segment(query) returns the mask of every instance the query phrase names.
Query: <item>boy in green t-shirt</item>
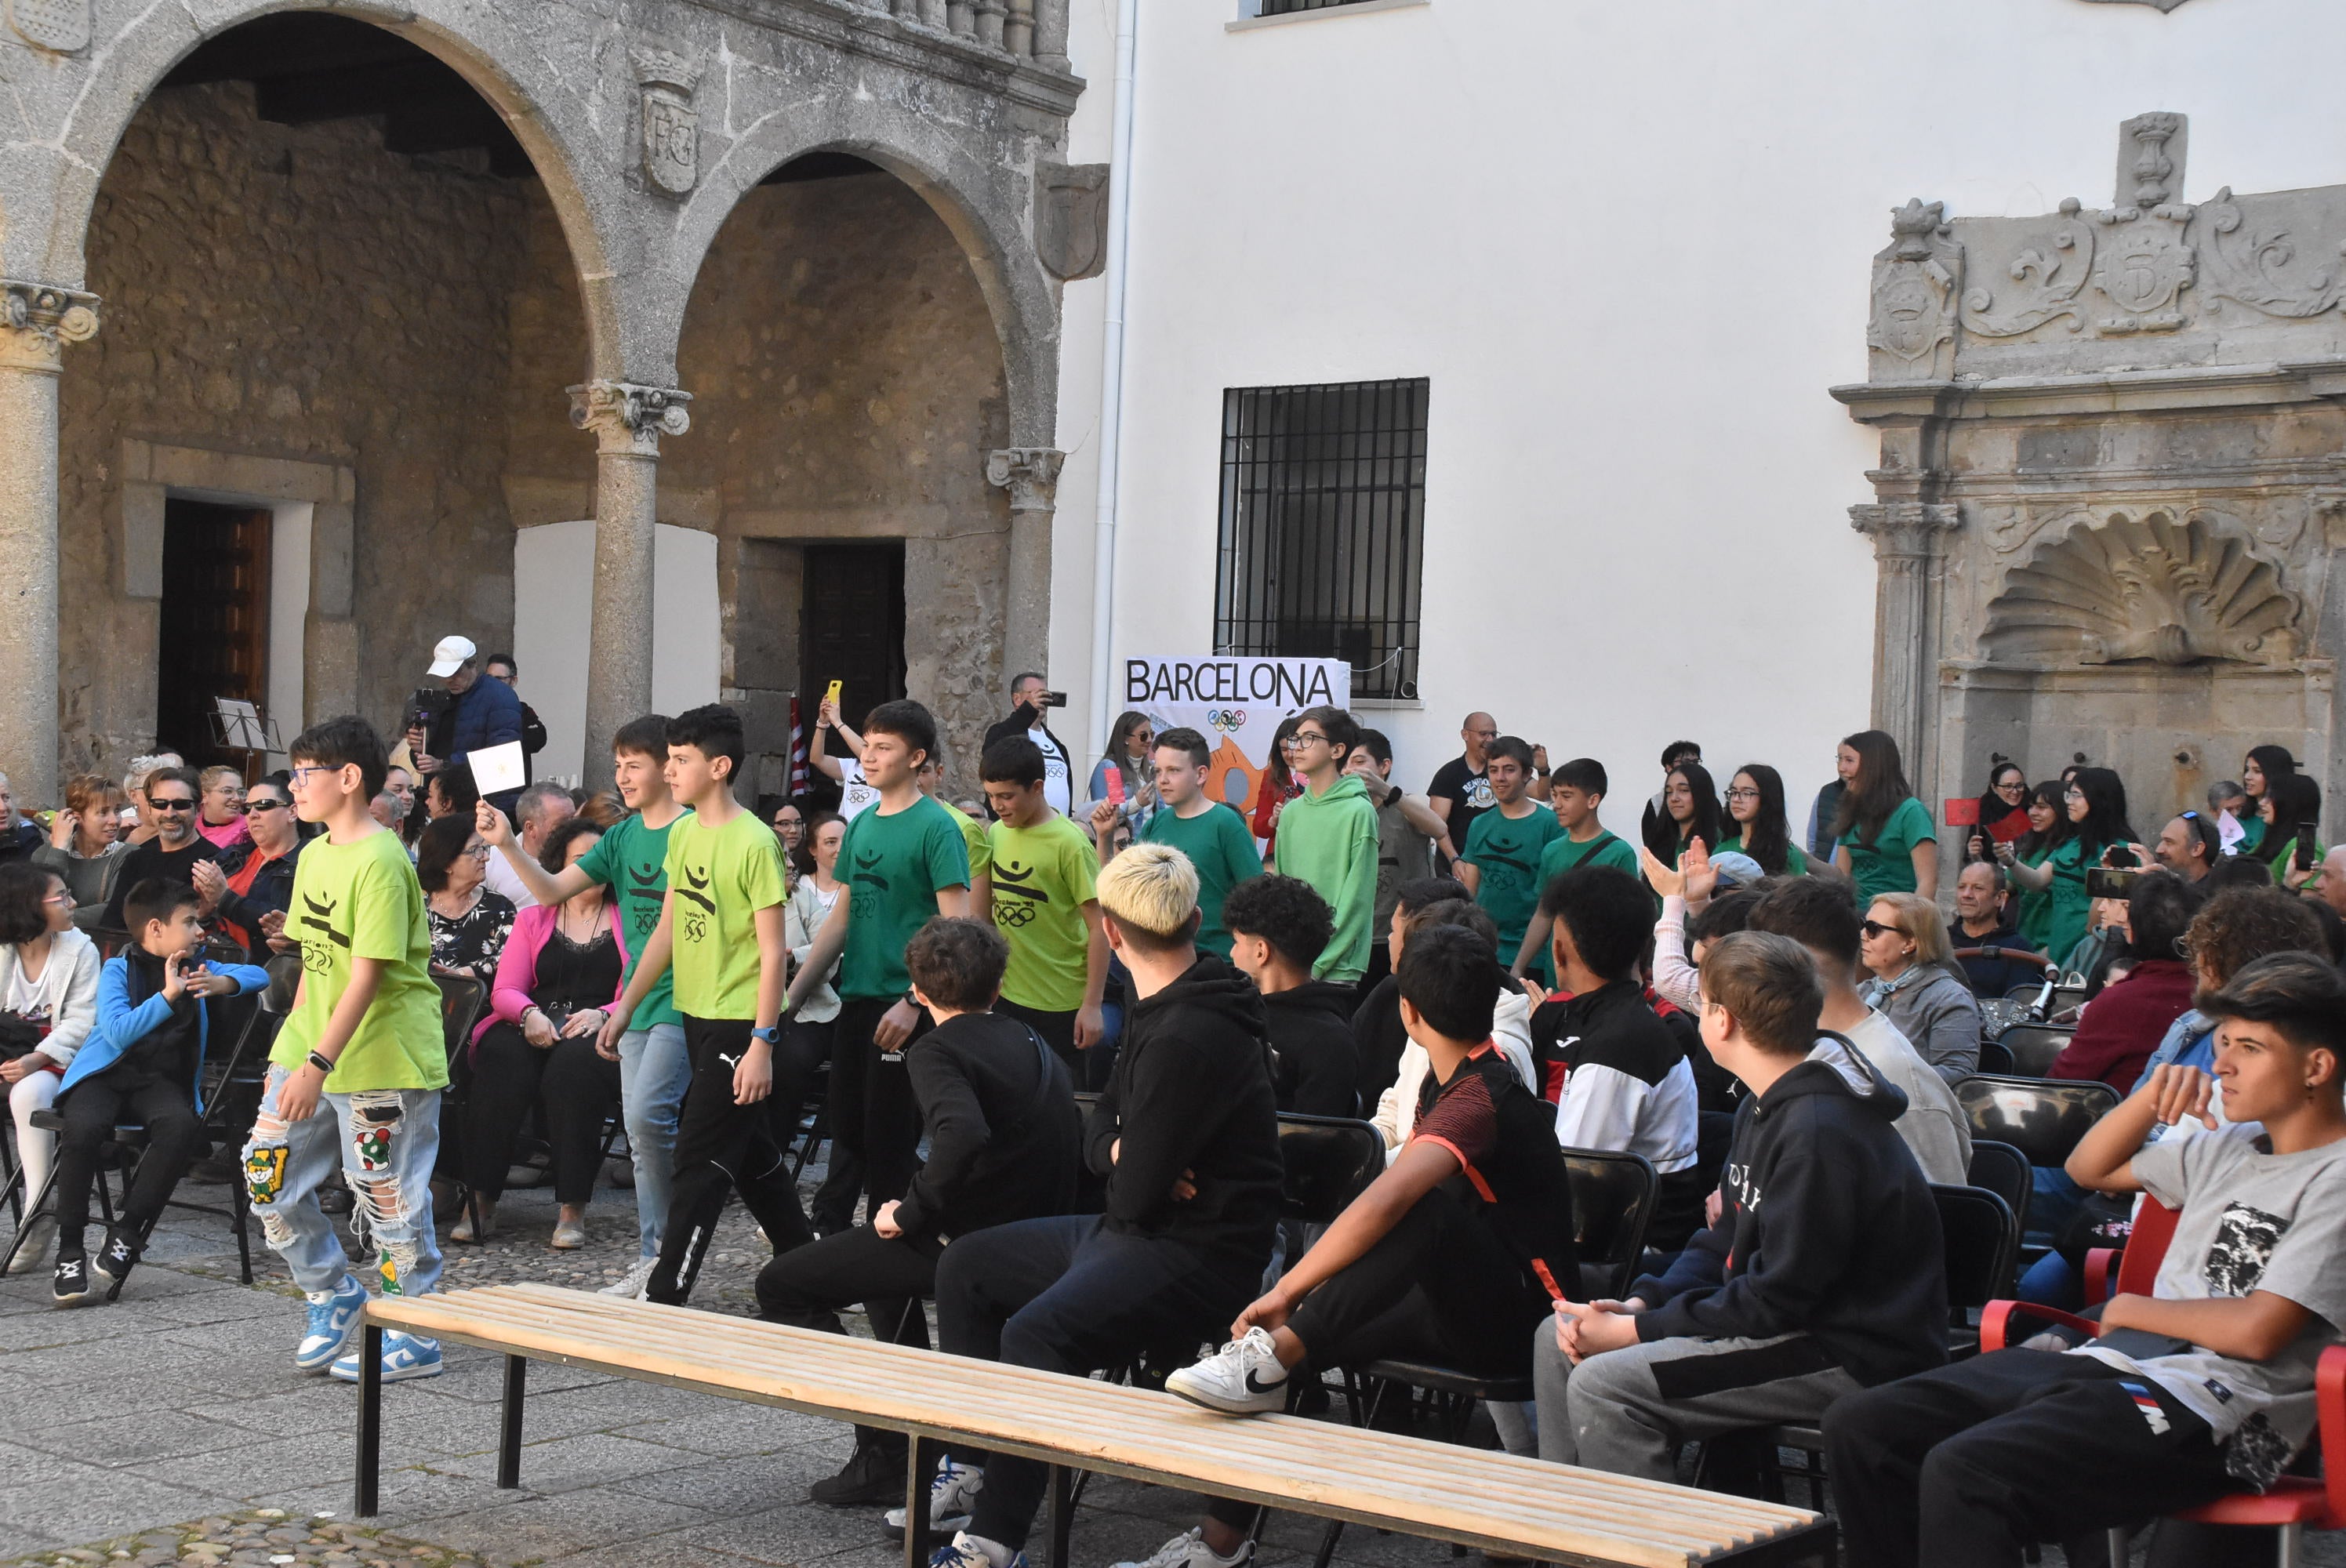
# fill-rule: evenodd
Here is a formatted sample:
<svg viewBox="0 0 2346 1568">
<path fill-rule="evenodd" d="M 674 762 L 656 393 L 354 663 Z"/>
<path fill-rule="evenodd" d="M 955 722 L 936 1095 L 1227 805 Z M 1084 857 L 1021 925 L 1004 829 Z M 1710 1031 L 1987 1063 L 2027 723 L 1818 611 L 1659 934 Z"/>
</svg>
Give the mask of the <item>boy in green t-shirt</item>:
<svg viewBox="0 0 2346 1568">
<path fill-rule="evenodd" d="M 1046 794 L 1046 766 L 1039 747 L 1025 736 L 1009 736 L 988 745 L 981 759 L 981 780 L 995 820 L 988 831 L 993 866 L 991 918 L 1011 944 L 997 1011 L 1028 1023 L 1066 1062 L 1078 1087 L 1102 1088 L 1105 1075 L 1092 1071 L 1090 1051 L 1103 1038 L 1102 1001 L 1109 953 L 1094 891 L 1096 855 L 1080 827 L 1051 808 Z"/>
<path fill-rule="evenodd" d="M 747 751 L 740 719 L 729 707 L 707 704 L 668 720 L 666 779 L 674 801 L 690 812 L 670 824 L 663 869 L 668 883 L 658 921 L 635 960 L 634 972 L 603 1027 L 597 1049 L 612 1056 L 657 987 L 669 979 L 692 1069 L 678 1121 L 668 1216 L 658 1257 L 643 1287 L 643 1298 L 680 1306 L 688 1298 L 729 1191 L 736 1190 L 779 1251 L 811 1238 L 784 1155 L 789 1129 L 776 1129 L 770 1105 L 788 960 L 783 906 L 788 889 L 779 843 L 769 828 L 735 800 L 732 783 Z"/>
<path fill-rule="evenodd" d="M 1234 886 L 1263 874 L 1262 859 L 1247 821 L 1233 806 L 1210 799 L 1206 790 L 1212 752 L 1199 730 L 1178 727 L 1158 734 L 1154 748 L 1155 783 L 1162 805 L 1141 831 L 1138 841 L 1164 844 L 1183 852 L 1198 873 L 1199 923 L 1196 945 L 1227 960 L 1233 940 L 1222 922 L 1224 901 Z M 1125 808 L 1104 799 L 1091 812 L 1098 863 L 1104 866 L 1115 856 L 1115 828 Z"/>
<path fill-rule="evenodd" d="M 1642 876 L 1636 848 L 1604 827 L 1597 815 L 1609 783 L 1606 769 L 1594 759 L 1579 757 L 1552 770 L 1550 805 L 1560 831 L 1541 851 L 1535 898 L 1559 876 L 1581 866 L 1610 866 L 1634 876 Z M 1546 973 L 1553 920 L 1535 911 L 1527 923 L 1512 967 L 1514 974 Z"/>
<path fill-rule="evenodd" d="M 1314 976 L 1341 984 L 1355 984 L 1366 970 L 1372 945 L 1380 841 L 1376 812 L 1362 779 L 1345 772 L 1345 760 L 1359 743 L 1360 727 L 1348 710 L 1326 706 L 1303 709 L 1286 745 L 1289 768 L 1306 781 L 1305 792 L 1289 800 L 1280 812 L 1270 870 L 1310 882 L 1331 906 L 1335 921 L 1330 944 L 1313 966 Z"/>
<path fill-rule="evenodd" d="M 1554 812 L 1532 799 L 1527 792 L 1533 775 L 1533 751 L 1528 743 L 1515 736 L 1501 736 L 1486 751 L 1485 776 L 1495 807 L 1476 816 L 1456 863 L 1455 873 L 1497 925 L 1501 954 L 1518 949 L 1539 902 L 1542 886 L 1537 868 L 1545 847 L 1565 832 Z"/>
<path fill-rule="evenodd" d="M 363 719 L 348 716 L 310 727 L 288 747 L 292 797 L 299 817 L 327 830 L 305 847 L 296 871 L 283 938 L 300 950 L 303 972 L 290 1013 L 272 1046 L 262 1101 L 242 1156 L 250 1205 L 309 1302 L 308 1320 L 294 1359 L 299 1369 L 358 1380 L 357 1337 L 366 1296 L 315 1196 L 338 1162 L 379 1255 L 374 1272 L 385 1294 L 423 1295 L 435 1288 L 442 1262 L 434 1230 L 430 1183 L 439 1149 L 441 1094 L 449 1080 L 439 992 L 429 972 L 430 942 L 423 892 L 403 847 L 368 811 L 389 770 L 382 739 Z M 393 1330 L 383 1337 L 381 1376 L 387 1381 L 438 1375 L 443 1362 L 438 1342 Z"/>
<path fill-rule="evenodd" d="M 476 809 L 476 830 L 496 850 L 541 906 L 555 907 L 593 885 L 607 885 L 624 925 L 631 979 L 658 926 L 668 888 L 666 862 L 671 829 L 687 809 L 672 797 L 666 780 L 668 717 L 651 713 L 627 722 L 613 736 L 614 786 L 630 812 L 575 863 L 551 875 L 521 848 L 505 815 L 484 801 Z M 672 972 L 653 983 L 617 1043 L 623 1119 L 634 1170 L 640 1257 L 629 1273 L 604 1292 L 633 1298 L 640 1294 L 657 1260 L 669 1206 L 678 1117 L 692 1073 L 682 1024 L 672 998 Z"/>
</svg>

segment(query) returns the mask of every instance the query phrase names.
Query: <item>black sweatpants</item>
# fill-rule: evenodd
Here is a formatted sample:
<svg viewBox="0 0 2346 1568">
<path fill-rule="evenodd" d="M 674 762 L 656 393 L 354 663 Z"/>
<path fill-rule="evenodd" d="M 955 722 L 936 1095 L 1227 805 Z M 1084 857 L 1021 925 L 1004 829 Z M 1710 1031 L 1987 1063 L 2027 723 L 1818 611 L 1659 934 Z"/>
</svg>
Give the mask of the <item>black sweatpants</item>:
<svg viewBox="0 0 2346 1568">
<path fill-rule="evenodd" d="M 98 1171 L 100 1148 L 117 1125 L 139 1125 L 147 1130 L 148 1145 L 139 1161 L 117 1220 L 117 1228 L 139 1237 L 157 1220 L 189 1166 L 208 1145 L 189 1080 L 154 1073 L 127 1063 L 118 1063 L 76 1084 L 56 1103 L 66 1126 L 59 1135 L 55 1168 L 58 1257 L 84 1256 L 92 1192 Z"/>
<path fill-rule="evenodd" d="M 729 1193 L 737 1191 L 780 1254 L 812 1238 L 790 1175 L 784 1145 L 788 1132 L 777 1136 L 771 1096 L 746 1106 L 734 1104 L 733 1074 L 750 1042 L 751 1019 L 710 1020 L 681 1015 L 692 1074 L 679 1115 L 668 1215 L 659 1261 L 647 1284 L 648 1299 L 679 1306 L 688 1296 Z"/>
<path fill-rule="evenodd" d="M 1823 1427 L 1848 1560 L 1877 1568 L 2016 1568 L 2031 1543 L 2089 1539 L 2114 1526 L 2130 1526 L 2239 1491 L 2207 1424 L 2157 1385 L 2089 1357 L 2017 1349 L 1997 1351 L 1841 1398 L 1826 1411 Z"/>
<path fill-rule="evenodd" d="M 884 1055 L 874 1046 L 873 1034 L 882 1017 L 901 997 L 843 999 L 832 1035 L 830 1116 L 833 1143 L 861 1167 L 870 1211 L 903 1196 L 918 1165 L 919 1115 L 902 1048 Z M 929 1021 L 923 1010 L 906 1044 L 927 1030 Z M 846 1207 L 852 1217 L 852 1197 Z"/>
<path fill-rule="evenodd" d="M 559 1038 L 544 1050 L 530 1044 L 520 1027 L 499 1021 L 484 1033 L 472 1050 L 472 1074 L 464 1112 L 464 1145 L 465 1181 L 485 1199 L 501 1196 L 520 1130 L 534 1105 L 544 1105 L 556 1199 L 559 1204 L 582 1206 L 589 1202 L 599 1170 L 602 1126 L 620 1099 L 620 1066 L 597 1053 L 594 1034 Z"/>
<path fill-rule="evenodd" d="M 1359 1258 L 1314 1289 L 1290 1317 L 1287 1327 L 1301 1340 L 1311 1366 L 1329 1369 L 1392 1357 L 1423 1359 L 1491 1376 L 1529 1377 L 1532 1329 L 1554 1310 L 1545 1293 L 1526 1284 L 1522 1268 L 1483 1219 L 1444 1189 L 1436 1188 L 1424 1195 L 1398 1223 Z M 1241 1529 L 1250 1525 L 1260 1505 L 1216 1497 L 1207 1506 L 1209 1516 Z"/>
<path fill-rule="evenodd" d="M 921 1299 L 933 1293 L 937 1261 L 946 1244 L 935 1237 L 886 1238 L 866 1225 L 834 1234 L 776 1257 L 760 1272 L 756 1285 L 760 1319 L 820 1331 L 844 1333 L 838 1311 L 857 1303 L 864 1304 L 876 1339 L 927 1348 L 929 1334 Z M 901 1455 L 908 1445 L 903 1434 L 857 1426 L 857 1443 Z"/>
</svg>

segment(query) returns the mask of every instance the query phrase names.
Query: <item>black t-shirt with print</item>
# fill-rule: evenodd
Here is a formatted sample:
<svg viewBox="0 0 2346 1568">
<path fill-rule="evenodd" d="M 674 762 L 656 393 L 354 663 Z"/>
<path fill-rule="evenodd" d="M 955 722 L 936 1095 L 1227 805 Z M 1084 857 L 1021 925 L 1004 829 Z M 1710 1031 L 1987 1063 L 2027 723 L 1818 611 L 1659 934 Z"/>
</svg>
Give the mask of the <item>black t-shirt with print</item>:
<svg viewBox="0 0 2346 1568">
<path fill-rule="evenodd" d="M 1451 800 L 1448 820 L 1451 844 L 1462 850 L 1474 819 L 1497 805 L 1483 771 L 1471 768 L 1464 755 L 1445 763 L 1435 774 L 1428 791 L 1430 799 Z"/>
</svg>

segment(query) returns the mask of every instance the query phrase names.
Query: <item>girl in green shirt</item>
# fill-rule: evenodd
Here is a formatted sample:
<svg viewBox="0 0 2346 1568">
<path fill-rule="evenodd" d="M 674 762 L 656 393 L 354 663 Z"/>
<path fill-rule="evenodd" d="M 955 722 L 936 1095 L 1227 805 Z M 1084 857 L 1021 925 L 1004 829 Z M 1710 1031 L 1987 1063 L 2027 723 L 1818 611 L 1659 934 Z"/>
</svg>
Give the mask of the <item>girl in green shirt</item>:
<svg viewBox="0 0 2346 1568">
<path fill-rule="evenodd" d="M 1647 847 L 1670 866 L 1677 867 L 1694 839 L 1699 838 L 1709 850 L 1715 853 L 1724 834 L 1719 791 L 1707 769 L 1698 762 L 1684 762 L 1668 773 L 1664 795 L 1664 811 L 1650 825 L 1651 837 Z"/>
<path fill-rule="evenodd" d="M 2015 924 L 2023 934 L 2045 952 L 2052 929 L 2053 896 L 2046 862 L 2071 833 L 2064 802 L 2065 786 L 2055 779 L 2036 785 L 2026 806 L 2031 830 L 2015 842 L 1994 844 L 1994 853 L 2021 891 Z"/>
<path fill-rule="evenodd" d="M 2272 820 L 2265 809 L 2280 782 L 2298 775 L 2297 762 L 2286 747 L 2270 744 L 2250 748 L 2242 764 L 2241 785 L 2248 797 L 2248 808 L 2237 817 L 2246 833 L 2233 852 L 2242 856 L 2256 855 L 2265 843 Z M 2296 823 L 2284 820 L 2279 825 L 2282 833 L 2292 833 Z"/>
<path fill-rule="evenodd" d="M 2129 824 L 2123 782 L 2112 769 L 2081 767 L 2072 778 L 2062 797 L 2069 833 L 2039 867 L 2014 866 L 2014 875 L 2025 890 L 2049 891 L 2051 900 L 2045 950 L 2050 954 L 2066 954 L 2083 939 L 2089 924 L 2090 901 L 2086 891 L 2086 873 L 2102 864 L 2110 847 L 2133 845 L 2139 840 Z"/>
<path fill-rule="evenodd" d="M 1808 857 L 1791 840 L 1786 815 L 1784 787 L 1779 771 L 1765 764 L 1745 764 L 1733 774 L 1726 796 L 1727 827 L 1733 835 L 1712 848 L 1713 854 L 1739 851 L 1756 860 L 1767 875 L 1805 875 L 1808 871 Z"/>
<path fill-rule="evenodd" d="M 2263 832 L 2256 856 L 2268 863 L 2276 887 L 2297 890 L 2311 880 L 2328 852 L 2316 833 L 2306 867 L 2300 871 L 2295 860 L 2304 828 L 2318 823 L 2320 807 L 2320 789 L 2315 781 L 2302 773 L 2270 779 L 2259 808 Z"/>
<path fill-rule="evenodd" d="M 1885 892 L 1914 892 L 1926 899 L 1935 899 L 1938 871 L 1935 831 L 1928 811 L 1912 796 L 1895 739 L 1883 731 L 1872 729 L 1848 736 L 1840 747 L 1839 768 L 1847 783 L 1831 829 L 1837 843 L 1834 865 L 1854 880 L 1862 898 L 1869 901 Z"/>
</svg>

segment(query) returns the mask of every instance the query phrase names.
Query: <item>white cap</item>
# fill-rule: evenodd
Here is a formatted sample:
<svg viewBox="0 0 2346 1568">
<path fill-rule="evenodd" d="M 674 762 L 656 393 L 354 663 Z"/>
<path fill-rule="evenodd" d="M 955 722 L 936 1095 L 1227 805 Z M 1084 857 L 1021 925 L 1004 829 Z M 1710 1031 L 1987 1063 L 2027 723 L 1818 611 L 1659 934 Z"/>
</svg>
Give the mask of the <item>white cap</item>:
<svg viewBox="0 0 2346 1568">
<path fill-rule="evenodd" d="M 462 636 L 451 636 L 441 640 L 434 648 L 434 661 L 427 671 L 434 677 L 445 677 L 455 673 L 462 665 L 476 656 L 477 650 L 474 643 Z"/>
</svg>

